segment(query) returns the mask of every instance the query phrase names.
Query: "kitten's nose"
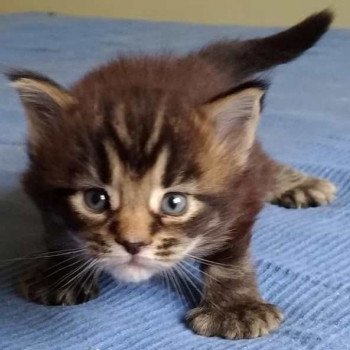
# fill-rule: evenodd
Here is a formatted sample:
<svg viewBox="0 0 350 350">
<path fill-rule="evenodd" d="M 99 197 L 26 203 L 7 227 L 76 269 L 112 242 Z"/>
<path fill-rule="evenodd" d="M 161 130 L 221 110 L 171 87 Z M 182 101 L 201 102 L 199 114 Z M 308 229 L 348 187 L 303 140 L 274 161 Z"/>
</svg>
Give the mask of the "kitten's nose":
<svg viewBox="0 0 350 350">
<path fill-rule="evenodd" d="M 135 255 L 139 253 L 142 247 L 146 245 L 146 243 L 144 242 L 130 242 L 125 240 L 121 242 L 121 243 L 127 252 L 133 255 Z"/>
</svg>

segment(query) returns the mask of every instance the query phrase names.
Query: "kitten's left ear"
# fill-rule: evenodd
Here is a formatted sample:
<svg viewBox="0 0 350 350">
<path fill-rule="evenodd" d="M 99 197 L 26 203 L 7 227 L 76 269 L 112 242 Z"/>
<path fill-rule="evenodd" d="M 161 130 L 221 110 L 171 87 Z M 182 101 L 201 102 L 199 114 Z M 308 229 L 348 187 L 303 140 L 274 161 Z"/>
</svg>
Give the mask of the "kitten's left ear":
<svg viewBox="0 0 350 350">
<path fill-rule="evenodd" d="M 244 163 L 254 142 L 258 122 L 260 118 L 261 104 L 261 100 L 265 93 L 265 88 L 264 84 L 247 84 L 246 87 L 242 86 L 229 95 L 220 98 L 205 105 L 205 112 L 213 122 L 215 126 L 217 138 L 220 144 L 224 144 L 228 151 L 240 158 L 239 161 Z"/>
<path fill-rule="evenodd" d="M 35 143 L 45 136 L 50 128 L 57 122 L 57 118 L 61 115 L 63 110 L 72 105 L 75 101 L 68 91 L 50 79 L 37 73 L 23 70 L 21 71 L 14 70 L 6 73 L 6 75 L 18 92 L 27 115 L 29 124 L 29 139 L 30 143 Z"/>
<path fill-rule="evenodd" d="M 25 107 L 30 109 L 31 112 L 40 112 L 41 107 L 46 106 L 47 108 L 51 108 L 54 113 L 55 109 L 63 108 L 73 102 L 73 97 L 61 86 L 52 80 L 40 74 L 25 70 L 12 70 L 5 74 L 10 81 L 12 86 L 16 88 L 19 93 L 21 100 Z"/>
</svg>

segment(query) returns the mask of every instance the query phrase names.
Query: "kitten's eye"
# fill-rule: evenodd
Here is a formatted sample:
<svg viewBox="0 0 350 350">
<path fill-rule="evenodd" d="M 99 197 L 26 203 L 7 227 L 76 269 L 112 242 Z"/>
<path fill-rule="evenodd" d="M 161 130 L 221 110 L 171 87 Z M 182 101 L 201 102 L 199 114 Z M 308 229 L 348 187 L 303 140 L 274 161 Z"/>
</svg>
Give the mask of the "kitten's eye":
<svg viewBox="0 0 350 350">
<path fill-rule="evenodd" d="M 186 196 L 181 194 L 175 193 L 168 193 L 164 195 L 164 196 L 161 203 L 161 209 L 162 213 L 167 214 L 165 215 L 179 216 L 185 213 L 187 209 L 187 200 Z"/>
<path fill-rule="evenodd" d="M 95 189 L 90 189 L 86 191 L 85 190 L 84 197 L 85 203 L 88 207 L 89 208 L 98 213 L 101 213 L 107 209 L 109 205 L 109 201 L 108 194 L 102 189 L 97 188 Z"/>
</svg>

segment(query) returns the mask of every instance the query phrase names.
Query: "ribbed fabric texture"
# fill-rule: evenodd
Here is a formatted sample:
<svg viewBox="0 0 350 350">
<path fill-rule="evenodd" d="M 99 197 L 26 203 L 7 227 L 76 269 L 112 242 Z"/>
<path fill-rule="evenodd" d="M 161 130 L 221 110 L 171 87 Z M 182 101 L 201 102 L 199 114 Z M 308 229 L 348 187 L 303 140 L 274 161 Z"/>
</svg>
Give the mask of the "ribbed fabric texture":
<svg viewBox="0 0 350 350">
<path fill-rule="evenodd" d="M 39 217 L 19 189 L 19 176 L 26 163 L 24 148 L 25 124 L 22 111 L 16 94 L 7 86 L 4 78 L 0 76 L 0 254 L 3 261 L 0 265 L 0 350 L 58 350 L 165 349 L 310 350 L 350 350 L 350 108 L 350 30 L 333 30 L 315 47 L 295 63 L 280 68 L 271 75 L 273 81 L 259 133 L 267 150 L 275 157 L 313 174 L 326 177 L 334 181 L 339 187 L 339 197 L 331 206 L 304 210 L 288 210 L 268 205 L 261 214 L 254 231 L 253 251 L 262 293 L 266 299 L 279 305 L 284 312 L 286 319 L 281 328 L 270 336 L 255 340 L 234 341 L 196 336 L 182 322 L 187 306 L 174 292 L 169 292 L 158 279 L 139 285 L 119 285 L 107 277 L 103 277 L 100 297 L 83 305 L 68 307 L 47 307 L 29 303 L 14 293 L 13 282 L 20 269 L 18 264 L 5 264 L 4 258 L 19 256 L 34 246 L 40 231 Z M 183 52 L 216 38 L 229 37 L 247 37 L 270 34 L 276 30 L 270 28 L 222 27 L 80 18 L 31 14 L 0 16 L 0 68 L 24 67 L 42 72 L 65 84 L 69 84 L 89 68 L 117 54 L 129 52 L 158 52 L 164 49 Z"/>
</svg>

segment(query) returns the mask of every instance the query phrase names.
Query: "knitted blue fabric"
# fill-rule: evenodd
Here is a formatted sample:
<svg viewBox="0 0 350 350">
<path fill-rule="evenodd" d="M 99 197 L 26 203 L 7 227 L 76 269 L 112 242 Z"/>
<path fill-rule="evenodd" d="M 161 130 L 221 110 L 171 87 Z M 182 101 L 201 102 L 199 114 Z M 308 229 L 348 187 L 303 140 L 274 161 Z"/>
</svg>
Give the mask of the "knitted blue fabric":
<svg viewBox="0 0 350 350">
<path fill-rule="evenodd" d="M 296 62 L 279 68 L 271 74 L 273 82 L 267 101 L 259 133 L 265 147 L 274 157 L 310 173 L 332 179 L 340 189 L 337 200 L 331 206 L 301 210 L 290 210 L 268 205 L 261 214 L 254 230 L 253 251 L 262 293 L 266 299 L 279 305 L 285 314 L 286 320 L 278 331 L 262 339 L 234 341 L 196 336 L 182 323 L 187 307 L 179 296 L 168 291 L 158 279 L 139 285 L 119 285 L 107 277 L 103 278 L 101 296 L 85 304 L 69 307 L 48 307 L 29 303 L 16 294 L 12 283 L 20 268 L 17 264 L 5 263 L 5 259 L 22 255 L 35 248 L 41 228 L 37 213 L 20 190 L 19 176 L 27 161 L 25 154 L 25 118 L 17 96 L 7 84 L 4 78 L 0 76 L 0 257 L 3 261 L 0 265 L 0 350 L 37 350 L 178 349 L 297 350 L 301 349 L 343 350 L 350 349 L 350 83 L 350 30 L 331 30 L 317 45 Z M 121 53 L 134 52 L 157 52 L 170 49 L 176 52 L 185 52 L 215 38 L 261 36 L 273 33 L 277 29 L 230 26 L 204 26 L 185 24 L 79 18 L 38 14 L 0 15 L 0 69 L 11 67 L 24 67 L 42 72 L 64 84 L 69 84 L 88 69 Z"/>
</svg>

